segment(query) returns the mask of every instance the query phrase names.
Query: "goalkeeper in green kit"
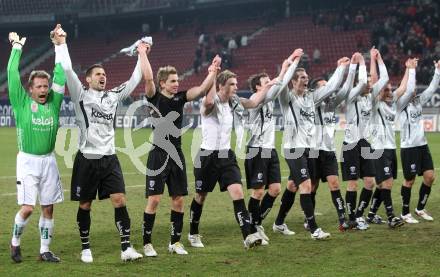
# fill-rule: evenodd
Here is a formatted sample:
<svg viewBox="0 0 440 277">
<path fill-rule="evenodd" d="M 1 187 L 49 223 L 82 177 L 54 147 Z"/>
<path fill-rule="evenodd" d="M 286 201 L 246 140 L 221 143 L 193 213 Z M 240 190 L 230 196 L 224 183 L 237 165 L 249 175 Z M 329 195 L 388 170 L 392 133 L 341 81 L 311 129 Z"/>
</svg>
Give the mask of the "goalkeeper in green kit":
<svg viewBox="0 0 440 277">
<path fill-rule="evenodd" d="M 62 68 L 55 57 L 55 64 L 53 83 L 50 88 L 50 75 L 44 71 L 31 71 L 28 83 L 29 94 L 23 86 L 20 79 L 19 64 L 23 46 L 27 38 L 21 38 L 15 33 L 9 33 L 9 40 L 12 45 L 12 49 L 7 68 L 9 98 L 14 112 L 16 123 L 18 148 L 19 152 L 17 156 L 16 171 L 17 183 L 17 201 L 21 208 L 16 214 L 10 247 L 12 260 L 18 263 L 22 261 L 20 245 L 20 238 L 34 208 L 38 197 L 42 210 L 39 222 L 41 244 L 39 257 L 40 261 L 55 262 L 61 261 L 49 249 L 54 227 L 53 212 L 53 204 L 62 202 L 64 198 L 58 169 L 53 151 L 59 125 L 59 113 L 64 94 L 65 76 Z"/>
</svg>

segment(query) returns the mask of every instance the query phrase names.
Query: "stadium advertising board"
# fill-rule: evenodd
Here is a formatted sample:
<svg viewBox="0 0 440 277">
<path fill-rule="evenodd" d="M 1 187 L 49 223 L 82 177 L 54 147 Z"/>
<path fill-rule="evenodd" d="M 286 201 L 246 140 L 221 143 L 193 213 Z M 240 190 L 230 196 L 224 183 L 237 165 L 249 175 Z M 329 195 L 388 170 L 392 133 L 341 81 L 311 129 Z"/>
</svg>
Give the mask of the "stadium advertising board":
<svg viewBox="0 0 440 277">
<path fill-rule="evenodd" d="M 143 101 L 135 101 L 127 109 L 119 110 L 115 118 L 115 126 L 118 128 L 135 128 L 140 126 L 150 128 L 151 126 L 146 116 L 146 112 L 142 110 Z M 75 126 L 75 114 L 73 102 L 71 102 L 69 97 L 65 97 L 62 103 L 60 113 L 60 126 L 66 127 Z M 0 100 L 0 127 L 15 127 L 15 121 L 12 107 L 10 104 L 9 100 Z M 187 128 L 196 128 L 200 127 L 201 121 L 200 115 L 198 109 L 193 108 L 184 115 L 183 122 L 183 126 L 187 126 Z M 426 132 L 435 132 L 440 130 L 440 121 L 437 114 L 424 114 L 423 117 L 424 127 Z M 345 130 L 345 126 L 346 122 L 344 114 L 336 114 L 336 130 Z M 283 124 L 283 119 L 282 114 L 278 113 L 273 115 L 274 116 L 277 129 L 281 131 Z M 428 103 L 428 107 L 440 106 L 440 95 L 435 94 Z M 396 122 L 396 130 L 400 130 L 398 122 Z M 134 109 L 130 110 L 134 105 L 138 105 Z"/>
</svg>

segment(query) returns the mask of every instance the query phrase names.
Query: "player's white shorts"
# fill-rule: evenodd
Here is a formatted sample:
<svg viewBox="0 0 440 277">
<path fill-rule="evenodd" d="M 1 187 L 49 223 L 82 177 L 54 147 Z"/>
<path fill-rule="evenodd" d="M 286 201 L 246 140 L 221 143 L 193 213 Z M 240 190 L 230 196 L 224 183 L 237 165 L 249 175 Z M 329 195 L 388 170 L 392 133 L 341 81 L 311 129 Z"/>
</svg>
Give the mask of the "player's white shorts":
<svg viewBox="0 0 440 277">
<path fill-rule="evenodd" d="M 38 196 L 39 198 L 40 205 L 49 205 L 61 202 L 64 200 L 64 196 L 59 173 L 54 152 L 46 155 L 35 155 L 19 152 L 17 156 L 17 166 L 16 170 L 17 176 L 17 201 L 19 205 L 31 205 L 35 206 Z"/>
</svg>

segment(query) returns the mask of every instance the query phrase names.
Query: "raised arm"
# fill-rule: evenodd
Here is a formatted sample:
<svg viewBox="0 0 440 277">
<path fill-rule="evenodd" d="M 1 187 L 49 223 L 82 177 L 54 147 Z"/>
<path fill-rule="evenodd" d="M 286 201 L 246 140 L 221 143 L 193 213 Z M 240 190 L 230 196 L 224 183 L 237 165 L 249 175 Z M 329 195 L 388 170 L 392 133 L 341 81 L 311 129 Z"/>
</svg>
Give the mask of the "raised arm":
<svg viewBox="0 0 440 277">
<path fill-rule="evenodd" d="M 205 97 L 203 98 L 202 103 L 201 113 L 202 113 L 205 115 L 207 115 L 211 113 L 215 106 L 216 87 L 216 83 L 215 78 L 214 76 L 214 80 L 212 85 Z"/>
<path fill-rule="evenodd" d="M 336 94 L 334 105 L 335 107 L 339 105 L 346 98 L 347 94 L 353 88 L 355 73 L 356 75 L 356 69 L 359 62 L 359 57 L 361 54 L 357 52 L 352 55 L 352 56 L 351 60 L 347 77 L 342 87 Z"/>
<path fill-rule="evenodd" d="M 73 70 L 71 61 L 66 41 L 67 34 L 63 31 L 59 23 L 51 33 L 51 39 L 55 46 L 55 62 L 60 63 L 64 71 L 66 79 L 68 89 L 71 97 L 73 101 L 78 101 L 80 95 L 83 87 L 77 75 Z"/>
<path fill-rule="evenodd" d="M 12 44 L 12 48 L 10 56 L 7 67 L 7 71 L 8 87 L 9 97 L 11 104 L 14 108 L 24 104 L 24 101 L 27 95 L 27 93 L 21 82 L 19 70 L 19 64 L 23 45 L 25 44 L 26 38 L 24 37 L 20 39 L 17 33 L 11 32 L 9 35 L 9 40 Z"/>
<path fill-rule="evenodd" d="M 396 100 L 400 98 L 405 92 L 407 88 L 408 81 L 409 75 L 409 71 L 408 66 L 407 66 L 403 77 L 399 86 L 393 93 L 394 97 Z M 406 63 L 408 63 L 409 60 L 408 59 Z"/>
<path fill-rule="evenodd" d="M 141 69 L 141 65 L 142 55 L 146 56 L 147 47 L 144 44 L 146 43 L 140 43 L 138 46 L 138 59 L 136 65 L 132 74 L 129 80 L 114 88 L 109 91 L 113 91 L 118 93 L 117 94 L 120 101 L 121 100 L 127 98 L 135 89 L 139 84 L 143 76 L 142 70 Z M 142 50 L 144 53 L 140 53 Z"/>
<path fill-rule="evenodd" d="M 387 70 L 380 53 L 377 50 L 377 61 L 379 69 L 379 73 L 380 75 L 379 79 L 372 87 L 372 92 L 373 100 L 377 98 L 381 90 L 388 84 L 389 78 Z"/>
<path fill-rule="evenodd" d="M 145 84 L 144 89 L 146 97 L 151 98 L 155 95 L 156 91 L 153 74 L 152 68 L 148 58 L 148 53 L 149 55 L 152 46 L 146 43 L 141 43 L 138 45 L 138 49 L 140 65 L 142 74 Z"/>
<path fill-rule="evenodd" d="M 303 50 L 301 48 L 297 48 L 291 56 L 293 58 L 293 62 L 292 63 L 289 67 L 283 78 L 282 84 L 282 88 L 280 88 L 279 95 L 279 102 L 281 106 L 285 105 L 284 106 L 288 105 L 289 101 L 289 89 L 288 85 L 291 81 L 293 77 L 295 71 L 303 54 L 304 54 Z"/>
<path fill-rule="evenodd" d="M 421 93 L 420 97 L 420 101 L 422 105 L 426 104 L 431 98 L 433 94 L 437 91 L 439 85 L 440 77 L 440 60 L 436 62 L 434 62 L 435 67 L 435 71 L 433 77 L 429 86 Z"/>
<path fill-rule="evenodd" d="M 277 78 L 279 82 L 274 84 L 268 92 L 264 100 L 264 104 L 274 100 L 279 96 L 282 91 L 287 91 L 286 89 L 288 85 L 291 80 L 300 60 L 300 59 L 304 52 L 301 48 L 293 50 L 295 51 L 283 62 L 281 70 Z"/>
<path fill-rule="evenodd" d="M 397 106 L 398 112 L 402 111 L 409 103 L 413 97 L 415 92 L 416 82 L 416 72 L 417 60 L 415 59 L 411 59 L 410 61 L 406 63 L 408 72 L 408 79 L 405 93 L 397 100 Z"/>
<path fill-rule="evenodd" d="M 372 85 L 376 83 L 378 80 L 377 66 L 377 62 L 379 51 L 373 46 L 370 50 L 370 81 Z"/>
<path fill-rule="evenodd" d="M 338 89 L 342 82 L 344 76 L 345 70 L 350 62 L 350 60 L 348 57 L 344 57 L 340 59 L 339 59 L 337 64 L 339 65 L 329 80 L 326 85 L 319 88 L 313 93 L 315 106 L 316 105 L 317 105 L 332 94 L 332 93 Z"/>
<path fill-rule="evenodd" d="M 358 96 L 365 88 L 367 84 L 367 73 L 365 63 L 365 61 L 362 55 L 360 55 L 359 60 L 359 67 L 358 80 L 358 84 L 352 89 L 350 91 L 346 99 L 346 104 L 348 104 L 354 101 Z"/>
<path fill-rule="evenodd" d="M 187 91 L 187 102 L 192 101 L 200 97 L 210 90 L 210 89 L 213 85 L 215 83 L 215 79 L 217 75 L 217 71 L 218 71 L 221 65 L 221 58 L 217 55 L 216 55 L 213 60 L 209 68 L 208 69 L 208 74 L 200 86 L 197 86 L 192 88 Z"/>
</svg>

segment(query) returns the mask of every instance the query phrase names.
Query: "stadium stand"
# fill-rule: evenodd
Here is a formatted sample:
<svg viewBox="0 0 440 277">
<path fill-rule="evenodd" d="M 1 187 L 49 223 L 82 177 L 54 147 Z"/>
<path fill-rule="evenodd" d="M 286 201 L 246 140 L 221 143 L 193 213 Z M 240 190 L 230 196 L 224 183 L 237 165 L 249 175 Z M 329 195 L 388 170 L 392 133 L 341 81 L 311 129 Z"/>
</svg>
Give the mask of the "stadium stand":
<svg viewBox="0 0 440 277">
<path fill-rule="evenodd" d="M 400 79 L 402 65 L 397 62 L 409 55 L 422 55 L 430 57 L 426 61 L 437 58 L 436 49 L 440 49 L 438 19 L 438 4 L 425 2 L 415 6 L 409 3 L 399 6 L 394 5 L 382 6 L 374 12 L 353 6 L 344 10 L 323 13 L 318 11 L 310 15 L 296 15 L 267 24 L 267 18 L 255 18 L 237 17 L 220 21 L 214 18 L 203 24 L 203 32 L 209 35 L 213 41 L 219 34 L 227 39 L 244 35 L 250 38 L 246 47 L 239 47 L 233 51 L 231 69 L 239 75 L 239 89 L 247 89 L 246 79 L 250 75 L 259 71 L 265 71 L 274 77 L 283 58 L 287 57 L 294 48 L 302 47 L 309 56 L 307 70 L 312 78 L 329 74 L 335 67 L 336 60 L 340 57 L 348 56 L 355 51 L 362 50 L 366 52 L 371 45 L 375 45 L 383 52 L 393 83 Z M 105 66 L 109 79 L 108 87 L 112 87 L 126 80 L 130 75 L 135 59 L 117 54 L 120 49 L 129 45 L 142 34 L 132 29 L 116 33 L 108 39 L 92 36 L 88 34 L 69 40 L 69 46 L 75 69 L 82 79 L 86 68 L 93 63 L 101 63 Z M 176 26 L 173 30 L 175 34 L 170 38 L 165 24 L 164 29 L 152 33 L 154 44 L 150 59 L 154 70 L 168 64 L 175 65 L 182 77 L 181 90 L 200 84 L 204 77 L 206 69 L 202 66 L 200 74 L 194 74 L 192 70 L 196 50 L 199 45 L 200 26 L 195 23 Z M 5 0 L 0 2 L 0 14 L 19 12 L 26 13 L 26 7 L 34 12 L 44 12 L 49 4 L 52 10 L 68 5 L 76 5 L 79 10 L 96 9 L 112 9 L 126 5 L 127 0 L 75 1 L 58 0 L 54 1 L 40 1 L 37 8 L 32 0 Z M 176 4 L 172 1 L 152 0 L 148 1 L 130 1 L 133 8 L 159 7 Z M 52 71 L 53 56 L 44 61 L 37 67 Z M 9 51 L 0 51 L 0 66 L 5 69 Z M 42 39 L 29 39 L 26 49 L 31 49 L 43 41 Z M 321 52 L 320 63 L 313 63 L 313 51 L 318 48 Z M 212 44 L 213 53 L 220 53 L 224 45 Z M 430 70 L 431 64 L 421 65 L 420 70 Z M 2 49 L 6 49 L 7 40 L 1 40 Z M 417 42 L 407 47 L 401 47 L 412 40 Z M 383 36 L 391 32 L 395 36 Z M 0 96 L 5 97 L 5 89 Z M 402 25 L 395 22 L 407 22 Z M 203 57 L 203 63 L 208 61 Z"/>
</svg>

